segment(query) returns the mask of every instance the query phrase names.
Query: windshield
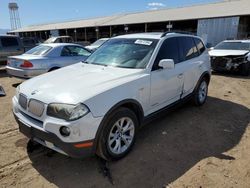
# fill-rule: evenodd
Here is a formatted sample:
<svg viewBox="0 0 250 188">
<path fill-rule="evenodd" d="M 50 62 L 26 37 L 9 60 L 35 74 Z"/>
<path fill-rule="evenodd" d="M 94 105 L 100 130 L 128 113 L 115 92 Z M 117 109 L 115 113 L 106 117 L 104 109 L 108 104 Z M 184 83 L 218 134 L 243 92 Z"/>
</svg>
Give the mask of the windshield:
<svg viewBox="0 0 250 188">
<path fill-rule="evenodd" d="M 109 39 L 101 39 L 99 40 L 98 40 L 92 44 L 90 45 L 93 46 L 100 46 Z"/>
<path fill-rule="evenodd" d="M 218 49 L 231 50 L 250 50 L 250 43 L 244 42 L 223 42 L 219 43 L 217 46 L 216 45 L 214 49 Z"/>
<path fill-rule="evenodd" d="M 33 48 L 25 53 L 25 54 L 38 55 L 43 55 L 47 53 L 52 47 L 44 45 L 40 45 L 38 46 Z"/>
<path fill-rule="evenodd" d="M 90 56 L 86 61 L 88 63 L 92 64 L 96 64 L 106 66 L 111 66 L 125 68 L 145 68 L 147 65 L 153 52 L 158 41 L 159 40 L 151 39 L 111 39 L 105 43 Z"/>
</svg>

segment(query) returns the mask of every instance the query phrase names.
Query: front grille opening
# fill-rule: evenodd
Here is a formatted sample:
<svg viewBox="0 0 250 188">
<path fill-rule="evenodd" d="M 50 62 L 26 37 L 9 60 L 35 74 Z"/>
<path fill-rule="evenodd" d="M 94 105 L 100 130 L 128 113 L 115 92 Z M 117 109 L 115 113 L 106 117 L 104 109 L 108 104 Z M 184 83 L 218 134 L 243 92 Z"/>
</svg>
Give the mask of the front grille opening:
<svg viewBox="0 0 250 188">
<path fill-rule="evenodd" d="M 41 121 L 37 119 L 32 117 L 25 113 L 21 111 L 20 112 L 21 114 L 28 119 L 34 122 L 34 124 L 42 128 L 43 126 L 43 121 Z"/>
</svg>

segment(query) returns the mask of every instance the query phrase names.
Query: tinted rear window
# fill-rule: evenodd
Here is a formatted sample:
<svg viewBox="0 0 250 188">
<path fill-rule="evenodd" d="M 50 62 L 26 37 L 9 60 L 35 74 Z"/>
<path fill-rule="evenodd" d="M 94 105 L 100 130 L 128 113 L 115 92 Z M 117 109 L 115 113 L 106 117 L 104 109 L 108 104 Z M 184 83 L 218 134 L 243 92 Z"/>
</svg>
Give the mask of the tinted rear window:
<svg viewBox="0 0 250 188">
<path fill-rule="evenodd" d="M 179 44 L 180 48 L 180 53 L 181 51 L 180 57 L 181 61 L 185 61 L 196 57 L 199 56 L 199 53 L 197 48 L 194 42 L 193 38 L 189 37 L 178 37 Z"/>
<path fill-rule="evenodd" d="M 2 39 L 1 37 L 1 42 L 3 47 L 7 47 L 18 46 L 18 43 L 17 38 L 11 37 L 3 37 Z"/>
</svg>

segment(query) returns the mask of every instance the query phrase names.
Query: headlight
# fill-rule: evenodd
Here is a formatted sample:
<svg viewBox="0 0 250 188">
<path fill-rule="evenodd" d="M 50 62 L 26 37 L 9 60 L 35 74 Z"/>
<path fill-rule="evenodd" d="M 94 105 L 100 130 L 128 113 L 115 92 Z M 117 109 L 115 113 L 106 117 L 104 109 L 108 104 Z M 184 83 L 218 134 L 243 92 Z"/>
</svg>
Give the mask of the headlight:
<svg viewBox="0 0 250 188">
<path fill-rule="evenodd" d="M 78 119 L 88 114 L 89 110 L 87 106 L 83 104 L 72 105 L 68 104 L 54 103 L 52 103 L 48 105 L 47 111 L 47 115 L 53 117 L 66 120 L 69 121 L 73 121 Z"/>
</svg>

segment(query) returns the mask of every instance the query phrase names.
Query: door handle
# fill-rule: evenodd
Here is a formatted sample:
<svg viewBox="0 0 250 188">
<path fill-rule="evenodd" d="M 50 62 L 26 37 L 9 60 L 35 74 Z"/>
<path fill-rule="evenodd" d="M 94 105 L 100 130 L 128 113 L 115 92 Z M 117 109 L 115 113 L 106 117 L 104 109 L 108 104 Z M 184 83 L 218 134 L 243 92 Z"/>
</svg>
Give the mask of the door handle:
<svg viewBox="0 0 250 188">
<path fill-rule="evenodd" d="M 178 75 L 178 78 L 181 79 L 183 78 L 183 73 L 182 73 Z"/>
</svg>

